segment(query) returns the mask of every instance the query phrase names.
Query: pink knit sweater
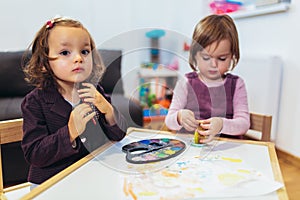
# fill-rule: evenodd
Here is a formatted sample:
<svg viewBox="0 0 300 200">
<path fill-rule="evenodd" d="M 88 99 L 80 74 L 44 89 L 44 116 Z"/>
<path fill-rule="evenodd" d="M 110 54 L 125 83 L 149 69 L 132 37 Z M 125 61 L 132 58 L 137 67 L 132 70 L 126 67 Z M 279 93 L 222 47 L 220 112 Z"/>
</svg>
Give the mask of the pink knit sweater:
<svg viewBox="0 0 300 200">
<path fill-rule="evenodd" d="M 247 132 L 248 128 L 249 130 L 250 123 L 248 105 L 247 94 L 245 85 L 243 80 L 239 77 L 236 82 L 236 86 L 233 98 L 233 104 L 234 112 L 233 119 L 229 119 L 223 118 L 223 128 L 221 129 L 221 133 L 232 135 L 241 135 Z M 187 101 L 187 79 L 185 78 L 178 81 L 174 89 L 173 94 L 172 102 L 169 109 L 168 114 L 165 119 L 166 126 L 170 129 L 175 130 L 179 130 L 183 127 L 177 122 L 177 115 L 179 110 L 184 109 L 188 102 Z M 223 84 L 226 79 L 222 82 L 216 83 L 203 83 L 208 87 L 214 87 Z"/>
</svg>

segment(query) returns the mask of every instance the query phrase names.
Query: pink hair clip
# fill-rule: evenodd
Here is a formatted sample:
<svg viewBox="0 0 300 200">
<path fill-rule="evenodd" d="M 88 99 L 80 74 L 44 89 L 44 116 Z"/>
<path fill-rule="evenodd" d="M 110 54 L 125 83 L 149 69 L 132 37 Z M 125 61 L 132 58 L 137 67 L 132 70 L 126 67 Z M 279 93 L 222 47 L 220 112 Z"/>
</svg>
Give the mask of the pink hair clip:
<svg viewBox="0 0 300 200">
<path fill-rule="evenodd" d="M 55 21 L 54 20 L 51 20 L 47 21 L 46 25 L 46 29 L 51 29 L 54 25 Z"/>
</svg>

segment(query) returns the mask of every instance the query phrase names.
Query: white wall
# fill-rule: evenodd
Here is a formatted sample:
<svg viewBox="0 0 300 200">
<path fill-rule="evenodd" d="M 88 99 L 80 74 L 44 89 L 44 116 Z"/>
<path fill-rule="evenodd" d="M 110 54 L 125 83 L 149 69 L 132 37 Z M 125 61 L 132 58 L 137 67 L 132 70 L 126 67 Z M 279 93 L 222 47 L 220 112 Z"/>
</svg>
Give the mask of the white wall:
<svg viewBox="0 0 300 200">
<path fill-rule="evenodd" d="M 280 101 L 280 106 L 277 132 L 276 145 L 279 148 L 299 157 L 300 157 L 300 144 L 299 146 L 300 136 L 298 126 L 300 118 L 300 99 L 298 86 L 299 84 L 299 79 L 298 77 L 300 68 L 298 56 L 300 41 L 299 37 L 300 33 L 300 26 L 297 25 L 300 14 L 300 1 L 292 1 L 291 8 L 288 12 L 274 14 L 242 19 L 237 19 L 236 23 L 239 30 L 241 43 L 242 57 L 255 56 L 265 57 L 278 56 L 283 60 L 283 74 L 282 95 Z M 271 105 L 274 102 L 270 102 Z"/>
<path fill-rule="evenodd" d="M 283 70 L 284 66 L 281 58 L 277 56 L 260 56 L 259 54 L 254 57 L 246 56 L 248 57 L 243 56 L 234 70 L 233 73 L 238 75 L 244 79 L 246 85 L 248 98 L 249 109 L 251 112 L 262 113 L 272 115 L 271 141 L 276 141 L 278 132 L 278 126 L 280 110 L 281 91 L 282 83 L 282 78 Z M 254 132 L 256 134 L 249 134 L 253 136 L 253 137 L 260 138 L 261 134 Z"/>
<path fill-rule="evenodd" d="M 130 5 L 126 1 L 116 0 L 104 1 L 106 0 L 90 0 L 86 1 L 72 0 L 50 0 L 52 1 L 28 0 L 24 1 L 20 0 L 15 0 L 5 1 L 1 0 L 1 6 L 0 21 L 1 27 L 0 50 L 17 50 L 27 48 L 31 42 L 39 28 L 48 20 L 57 15 L 73 17 L 79 20 L 89 29 L 97 44 L 109 39 L 113 36 L 118 34 L 131 28 L 130 23 L 131 14 Z"/>
<path fill-rule="evenodd" d="M 207 7 L 203 6 L 209 0 L 191 0 L 187 1 L 175 0 L 129 0 L 125 1 L 119 0 L 89 0 L 85 1 L 73 0 L 66 0 L 62 1 L 56 0 L 49 1 L 31 0 L 24 1 L 16 0 L 9 1 L 1 1 L 0 23 L 1 27 L 0 50 L 18 50 L 27 48 L 39 28 L 50 18 L 58 14 L 65 16 L 70 16 L 79 19 L 90 31 L 99 47 L 123 49 L 126 54 L 123 60 L 123 73 L 127 78 L 125 82 L 125 91 L 129 96 L 136 84 L 137 80 L 132 70 L 136 69 L 144 58 L 140 51 L 130 51 L 140 45 L 147 47 L 149 41 L 141 33 L 146 28 L 163 28 L 179 35 L 178 40 L 173 43 L 162 44 L 186 58 L 186 52 L 181 51 L 182 43 L 191 36 L 194 26 L 207 12 Z M 294 155 L 300 157 L 300 136 L 297 125 L 300 118 L 300 96 L 298 90 L 300 67 L 298 63 L 298 50 L 300 31 L 298 20 L 300 16 L 300 1 L 293 1 L 289 12 L 235 20 L 240 36 L 242 57 L 268 56 L 280 56 L 284 62 L 282 93 L 276 142 L 277 147 Z M 180 73 L 190 70 L 184 60 L 180 61 Z"/>
</svg>

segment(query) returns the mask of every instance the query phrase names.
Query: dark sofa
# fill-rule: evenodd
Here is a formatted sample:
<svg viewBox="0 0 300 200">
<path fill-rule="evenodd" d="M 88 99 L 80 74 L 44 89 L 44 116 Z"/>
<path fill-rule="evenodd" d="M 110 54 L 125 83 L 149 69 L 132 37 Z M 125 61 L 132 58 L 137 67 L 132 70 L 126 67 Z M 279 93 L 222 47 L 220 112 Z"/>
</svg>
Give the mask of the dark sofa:
<svg viewBox="0 0 300 200">
<path fill-rule="evenodd" d="M 23 99 L 26 94 L 34 88 L 25 83 L 24 76 L 21 67 L 21 62 L 24 51 L 18 51 L 16 52 L 0 52 L 0 120 L 4 120 L 20 118 L 22 117 L 21 109 L 20 106 Z M 99 51 L 106 67 L 107 65 L 106 71 L 100 81 L 106 93 L 110 95 L 112 99 L 112 103 L 124 116 L 127 121 L 129 127 L 143 127 L 143 110 L 139 103 L 133 99 L 130 99 L 124 96 L 123 81 L 121 78 L 121 68 L 122 50 L 111 50 L 101 49 Z M 24 160 L 22 151 L 19 142 L 16 143 L 1 145 L 3 170 L 4 172 L 4 185 L 8 186 L 20 183 L 26 181 L 28 168 L 28 164 Z"/>
</svg>

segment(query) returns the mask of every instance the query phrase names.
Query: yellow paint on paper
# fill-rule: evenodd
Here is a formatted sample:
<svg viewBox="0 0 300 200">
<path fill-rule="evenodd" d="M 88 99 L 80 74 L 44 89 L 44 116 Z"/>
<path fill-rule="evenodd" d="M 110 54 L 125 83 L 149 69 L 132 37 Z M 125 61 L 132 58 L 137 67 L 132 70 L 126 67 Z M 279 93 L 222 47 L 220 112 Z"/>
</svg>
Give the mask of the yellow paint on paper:
<svg viewBox="0 0 300 200">
<path fill-rule="evenodd" d="M 252 172 L 250 170 L 242 169 L 238 169 L 237 171 L 241 173 L 250 174 Z"/>
<path fill-rule="evenodd" d="M 141 196 L 153 196 L 157 195 L 157 193 L 153 191 L 146 191 L 142 192 L 137 193 Z"/>
<path fill-rule="evenodd" d="M 223 183 L 225 185 L 230 186 L 235 184 L 240 181 L 246 179 L 242 176 L 237 174 L 229 173 L 224 173 L 226 174 L 222 174 L 218 175 L 218 177 L 219 181 Z"/>
<path fill-rule="evenodd" d="M 123 185 L 123 191 L 127 197 L 129 195 L 127 185 L 127 181 L 125 177 Z"/>
<path fill-rule="evenodd" d="M 183 167 L 179 169 L 183 171 L 184 170 L 188 170 L 190 168 L 186 167 Z"/>
<path fill-rule="evenodd" d="M 204 193 L 204 190 L 202 188 L 198 187 L 196 188 L 188 188 L 189 191 L 193 192 Z"/>
<path fill-rule="evenodd" d="M 128 186 L 128 192 L 131 196 L 133 199 L 133 200 L 137 200 L 137 196 L 136 195 L 133 191 L 132 186 L 133 188 L 132 183 L 129 183 Z"/>
<path fill-rule="evenodd" d="M 239 163 L 243 161 L 242 160 L 237 158 L 221 157 L 221 159 L 226 161 Z"/>
<path fill-rule="evenodd" d="M 165 170 L 161 172 L 163 176 L 168 177 L 174 178 L 178 178 L 179 176 L 179 174 L 166 171 L 167 170 Z"/>
</svg>

